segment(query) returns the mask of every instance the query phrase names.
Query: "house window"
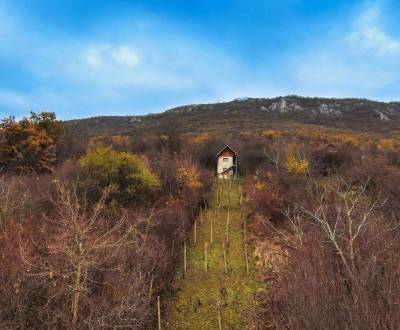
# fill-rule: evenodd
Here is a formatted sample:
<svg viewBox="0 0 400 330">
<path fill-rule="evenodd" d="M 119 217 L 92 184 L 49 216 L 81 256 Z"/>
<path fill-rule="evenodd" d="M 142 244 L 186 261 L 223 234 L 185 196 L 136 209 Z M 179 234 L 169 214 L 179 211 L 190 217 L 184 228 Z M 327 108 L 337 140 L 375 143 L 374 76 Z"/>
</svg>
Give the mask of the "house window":
<svg viewBox="0 0 400 330">
<path fill-rule="evenodd" d="M 223 162 L 228 162 L 228 157 L 224 157 L 223 160 Z"/>
</svg>

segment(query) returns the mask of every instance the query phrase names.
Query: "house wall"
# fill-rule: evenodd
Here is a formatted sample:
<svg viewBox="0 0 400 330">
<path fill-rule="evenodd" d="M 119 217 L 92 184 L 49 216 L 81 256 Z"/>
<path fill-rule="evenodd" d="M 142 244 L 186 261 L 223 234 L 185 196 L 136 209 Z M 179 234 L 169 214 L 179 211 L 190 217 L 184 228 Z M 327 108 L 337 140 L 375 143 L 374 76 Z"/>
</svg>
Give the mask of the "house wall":
<svg viewBox="0 0 400 330">
<path fill-rule="evenodd" d="M 220 155 L 222 156 L 218 157 L 217 166 L 217 173 L 219 174 L 223 172 L 225 167 L 226 170 L 232 166 L 233 166 L 233 156 L 226 156 Z M 228 159 L 226 160 L 228 161 L 224 161 L 224 158 Z"/>
</svg>

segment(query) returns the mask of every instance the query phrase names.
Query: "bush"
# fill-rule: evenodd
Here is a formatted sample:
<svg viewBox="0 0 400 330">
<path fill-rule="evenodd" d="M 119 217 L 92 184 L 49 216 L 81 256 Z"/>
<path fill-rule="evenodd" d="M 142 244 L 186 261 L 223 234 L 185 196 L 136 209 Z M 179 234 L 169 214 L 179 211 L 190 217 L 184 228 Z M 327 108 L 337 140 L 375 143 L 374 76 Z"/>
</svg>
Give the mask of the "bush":
<svg viewBox="0 0 400 330">
<path fill-rule="evenodd" d="M 290 173 L 296 173 L 303 174 L 307 172 L 309 163 L 306 159 L 302 159 L 295 155 L 295 154 L 293 150 L 289 150 L 287 154 L 287 168 Z"/>
<path fill-rule="evenodd" d="M 114 151 L 111 147 L 101 147 L 93 151 L 89 152 L 79 160 L 79 165 L 83 184 L 91 197 L 97 198 L 106 187 L 110 190 L 110 198 L 125 205 L 143 199 L 147 194 L 157 189 L 160 185 L 158 178 L 152 173 L 143 160 L 136 155 L 131 153 Z"/>
</svg>

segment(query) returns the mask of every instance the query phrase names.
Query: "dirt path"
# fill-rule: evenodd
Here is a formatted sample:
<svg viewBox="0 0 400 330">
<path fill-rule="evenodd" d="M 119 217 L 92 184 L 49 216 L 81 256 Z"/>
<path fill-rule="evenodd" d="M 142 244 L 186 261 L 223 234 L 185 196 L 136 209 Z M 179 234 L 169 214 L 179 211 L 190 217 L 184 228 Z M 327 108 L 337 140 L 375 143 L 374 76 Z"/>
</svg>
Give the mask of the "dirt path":
<svg viewBox="0 0 400 330">
<path fill-rule="evenodd" d="M 207 209 L 203 212 L 202 223 L 197 219 L 197 243 L 194 242 L 194 227 L 187 243 L 187 265 L 185 274 L 183 264 L 173 283 L 174 294 L 170 297 L 164 297 L 163 308 L 163 329 L 183 330 L 208 329 L 245 329 L 249 327 L 249 316 L 254 307 L 255 302 L 254 295 L 259 285 L 255 279 L 255 273 L 251 257 L 251 248 L 247 245 L 249 265 L 249 272 L 246 271 L 245 232 L 241 214 L 240 195 L 239 183 L 233 183 L 229 190 L 229 182 L 220 182 L 214 186 L 213 192 Z M 223 245 L 227 238 L 227 223 L 228 213 L 229 211 L 228 240 L 226 248 L 227 273 L 225 272 L 224 251 Z M 205 244 L 207 245 L 207 272 L 205 262 Z M 216 219 L 217 203 L 218 198 L 221 202 Z M 211 244 L 211 222 L 213 227 L 212 234 L 213 238 Z M 228 209 L 228 199 L 230 195 L 230 206 Z M 220 198 L 216 196 L 222 191 Z"/>
</svg>

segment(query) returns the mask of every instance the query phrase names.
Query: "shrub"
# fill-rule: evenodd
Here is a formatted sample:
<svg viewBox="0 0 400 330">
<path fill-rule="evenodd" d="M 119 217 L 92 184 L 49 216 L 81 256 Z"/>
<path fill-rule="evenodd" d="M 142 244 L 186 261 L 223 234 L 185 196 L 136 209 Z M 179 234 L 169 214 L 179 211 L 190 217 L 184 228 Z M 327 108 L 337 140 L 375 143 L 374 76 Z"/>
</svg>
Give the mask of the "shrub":
<svg viewBox="0 0 400 330">
<path fill-rule="evenodd" d="M 293 173 L 304 174 L 308 170 L 308 166 L 309 164 L 308 160 L 299 158 L 294 152 L 293 150 L 289 150 L 287 154 L 287 168 L 289 172 Z"/>
<path fill-rule="evenodd" d="M 118 152 L 109 147 L 100 147 L 94 151 L 90 151 L 84 156 L 80 158 L 79 165 L 81 172 L 81 178 L 84 186 L 93 197 L 97 197 L 107 186 L 110 190 L 110 198 L 123 204 L 128 204 L 132 202 L 140 200 L 152 191 L 156 190 L 160 185 L 157 177 L 152 173 L 143 160 L 134 154 L 126 152 Z"/>
</svg>

